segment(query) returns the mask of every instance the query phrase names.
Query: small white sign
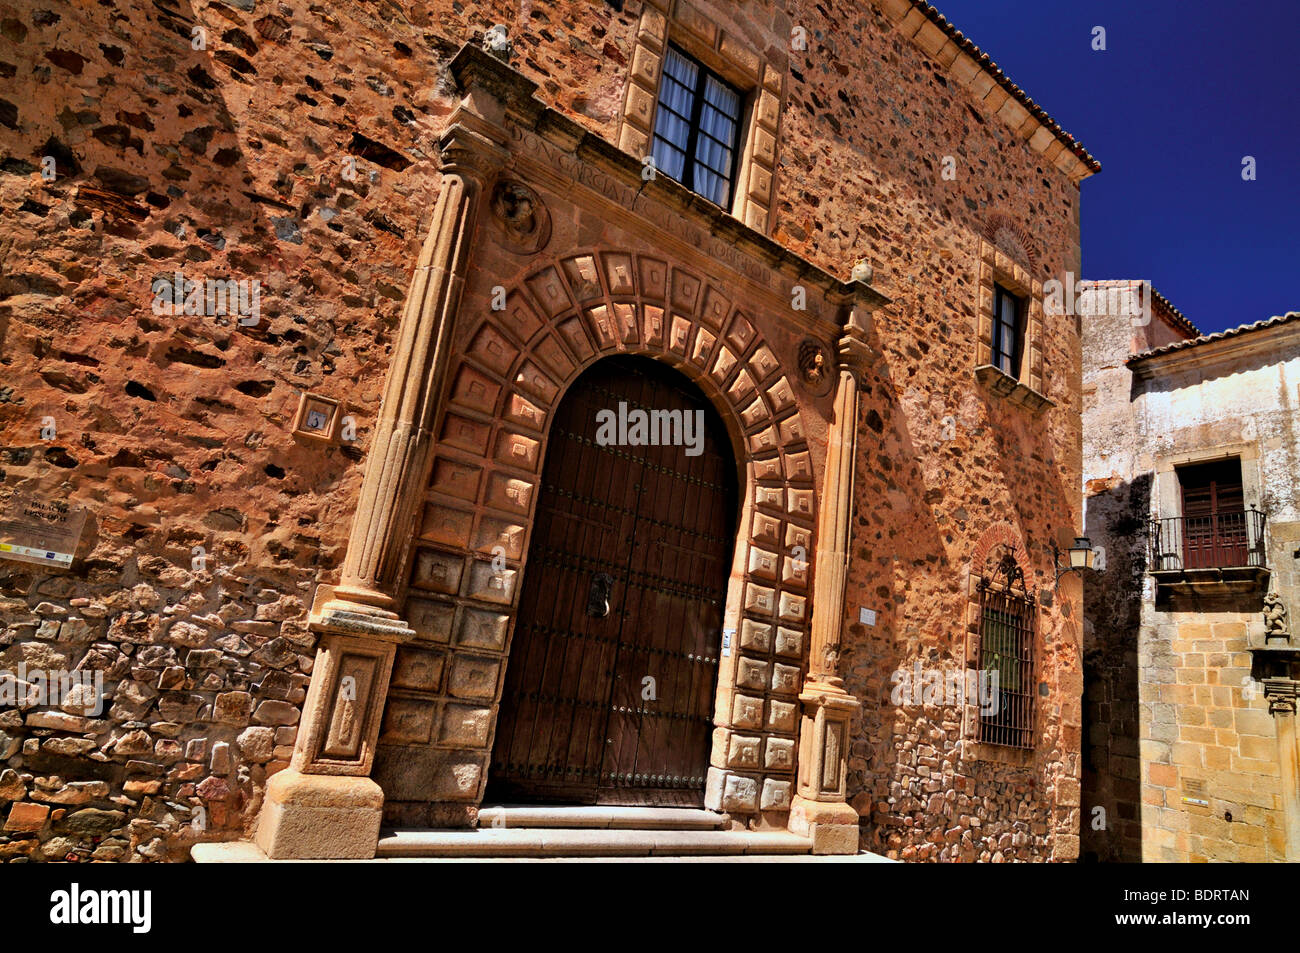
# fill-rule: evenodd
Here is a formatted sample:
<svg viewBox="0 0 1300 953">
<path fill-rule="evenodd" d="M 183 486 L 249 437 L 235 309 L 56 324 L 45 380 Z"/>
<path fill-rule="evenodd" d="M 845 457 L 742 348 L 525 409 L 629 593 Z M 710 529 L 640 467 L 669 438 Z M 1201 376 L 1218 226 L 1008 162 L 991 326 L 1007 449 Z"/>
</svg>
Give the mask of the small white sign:
<svg viewBox="0 0 1300 953">
<path fill-rule="evenodd" d="M 731 651 L 732 639 L 735 633 L 735 629 L 724 629 L 723 633 L 722 652 L 722 657 L 730 657 Z"/>
<path fill-rule="evenodd" d="M 860 608 L 859 613 L 859 620 L 861 624 L 872 626 L 876 626 L 876 611 L 865 608 Z"/>
</svg>

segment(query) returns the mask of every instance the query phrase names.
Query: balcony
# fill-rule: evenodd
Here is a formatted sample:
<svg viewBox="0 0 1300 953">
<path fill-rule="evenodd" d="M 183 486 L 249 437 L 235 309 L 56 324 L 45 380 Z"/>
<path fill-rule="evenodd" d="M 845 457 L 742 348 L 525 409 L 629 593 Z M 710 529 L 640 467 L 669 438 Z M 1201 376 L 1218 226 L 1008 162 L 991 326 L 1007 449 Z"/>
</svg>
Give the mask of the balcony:
<svg viewBox="0 0 1300 953">
<path fill-rule="evenodd" d="M 1266 514 L 1253 507 L 1248 510 L 1216 512 L 1203 516 L 1184 516 L 1151 520 L 1149 531 L 1150 554 L 1149 567 L 1159 587 L 1173 591 L 1210 593 L 1249 592 L 1267 584 L 1270 571 L 1266 564 L 1265 543 Z"/>
</svg>

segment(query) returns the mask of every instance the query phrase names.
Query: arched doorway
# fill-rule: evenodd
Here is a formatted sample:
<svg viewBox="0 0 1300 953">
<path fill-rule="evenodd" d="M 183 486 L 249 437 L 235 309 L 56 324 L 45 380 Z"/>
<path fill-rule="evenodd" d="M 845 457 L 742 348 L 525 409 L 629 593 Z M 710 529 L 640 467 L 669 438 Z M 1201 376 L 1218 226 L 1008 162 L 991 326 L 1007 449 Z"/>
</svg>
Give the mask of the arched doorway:
<svg viewBox="0 0 1300 953">
<path fill-rule="evenodd" d="M 724 604 L 735 544 L 738 495 L 736 464 L 722 420 L 701 392 L 681 374 L 651 359 L 620 356 L 600 360 L 576 380 L 554 413 L 487 783 L 489 800 L 631 805 L 701 805 L 709 761 Z"/>
</svg>

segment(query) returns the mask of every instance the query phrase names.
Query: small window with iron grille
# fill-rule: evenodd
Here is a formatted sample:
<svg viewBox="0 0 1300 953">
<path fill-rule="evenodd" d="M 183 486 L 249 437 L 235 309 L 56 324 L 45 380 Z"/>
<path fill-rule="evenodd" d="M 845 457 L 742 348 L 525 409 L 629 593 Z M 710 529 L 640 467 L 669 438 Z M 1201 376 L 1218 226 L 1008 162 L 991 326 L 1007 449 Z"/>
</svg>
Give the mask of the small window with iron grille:
<svg viewBox="0 0 1300 953">
<path fill-rule="evenodd" d="M 1012 558 L 1006 557 L 998 575 L 1005 575 L 1005 586 L 986 579 L 980 581 L 979 663 L 981 695 L 987 691 L 988 697 L 979 698 L 979 720 L 977 741 L 1027 750 L 1033 747 L 1035 705 L 1034 654 L 1035 606 L 1033 598 L 1025 589 L 1022 574 Z"/>
<path fill-rule="evenodd" d="M 726 209 L 730 208 L 737 159 L 742 99 L 739 91 L 677 48 L 669 46 L 664 63 L 656 113 L 652 155 L 656 168 L 705 198 Z"/>
</svg>

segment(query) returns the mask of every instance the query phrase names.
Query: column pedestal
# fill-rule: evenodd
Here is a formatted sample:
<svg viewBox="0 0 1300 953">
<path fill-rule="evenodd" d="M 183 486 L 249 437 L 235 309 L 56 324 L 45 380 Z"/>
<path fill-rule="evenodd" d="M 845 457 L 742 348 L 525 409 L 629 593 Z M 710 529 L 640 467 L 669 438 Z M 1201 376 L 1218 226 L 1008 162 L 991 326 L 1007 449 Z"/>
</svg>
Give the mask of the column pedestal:
<svg viewBox="0 0 1300 953">
<path fill-rule="evenodd" d="M 397 645 L 415 637 L 415 632 L 393 614 L 334 599 L 329 587 L 320 587 L 310 624 L 321 635 L 298 739 L 290 768 L 270 778 L 254 840 L 271 859 L 371 858 L 375 855 L 384 802 L 383 790 L 369 776 Z"/>
<path fill-rule="evenodd" d="M 254 842 L 272 859 L 369 859 L 375 856 L 383 811 L 384 795 L 378 784 L 368 777 L 308 776 L 290 768 L 277 774 L 268 782 Z"/>
<path fill-rule="evenodd" d="M 856 854 L 859 842 L 859 816 L 845 801 L 845 779 L 846 751 L 850 736 L 850 721 L 861 704 L 840 685 L 823 682 L 809 682 L 799 696 L 804 710 L 800 738 L 798 792 L 792 803 L 789 826 L 793 832 L 811 837 L 813 854 Z"/>
</svg>

